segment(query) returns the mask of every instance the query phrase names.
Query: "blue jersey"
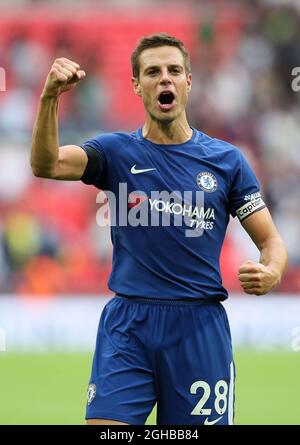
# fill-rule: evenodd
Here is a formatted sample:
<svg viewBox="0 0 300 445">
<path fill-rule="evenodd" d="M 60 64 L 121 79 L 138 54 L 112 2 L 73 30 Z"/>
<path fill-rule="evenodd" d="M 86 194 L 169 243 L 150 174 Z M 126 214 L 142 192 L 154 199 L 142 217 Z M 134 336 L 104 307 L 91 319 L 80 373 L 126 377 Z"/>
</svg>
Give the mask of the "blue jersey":
<svg viewBox="0 0 300 445">
<path fill-rule="evenodd" d="M 136 132 L 103 134 L 87 141 L 82 146 L 89 156 L 88 166 L 82 178 L 84 183 L 91 184 L 107 192 L 111 206 L 112 218 L 111 235 L 114 248 L 112 271 L 108 284 L 110 289 L 120 295 L 161 299 L 206 299 L 217 301 L 225 300 L 228 295 L 222 284 L 219 261 L 221 249 L 230 215 L 243 219 L 266 206 L 260 197 L 259 184 L 255 175 L 239 149 L 229 143 L 213 138 L 195 129 L 190 140 L 182 144 L 156 144 L 144 138 L 140 127 Z"/>
</svg>

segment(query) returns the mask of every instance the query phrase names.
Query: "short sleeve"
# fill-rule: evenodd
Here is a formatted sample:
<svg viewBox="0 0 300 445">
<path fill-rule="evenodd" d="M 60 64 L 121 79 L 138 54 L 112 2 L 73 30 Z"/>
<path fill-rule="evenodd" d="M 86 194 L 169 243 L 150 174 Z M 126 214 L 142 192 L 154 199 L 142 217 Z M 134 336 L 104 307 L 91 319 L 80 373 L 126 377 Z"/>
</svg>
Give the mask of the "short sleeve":
<svg viewBox="0 0 300 445">
<path fill-rule="evenodd" d="M 93 185 L 98 188 L 103 190 L 107 188 L 106 186 L 107 182 L 107 163 L 104 151 L 101 145 L 97 139 L 90 139 L 82 144 L 81 147 L 86 153 L 88 158 L 88 162 L 82 177 L 81 176 L 81 181 L 89 185 Z"/>
<path fill-rule="evenodd" d="M 262 199 L 260 191 L 260 185 L 255 174 L 244 156 L 239 151 L 239 158 L 233 174 L 231 186 L 229 194 L 229 212 L 233 217 L 237 216 L 241 222 L 242 221 L 253 213 L 266 207 L 264 202 Z"/>
</svg>

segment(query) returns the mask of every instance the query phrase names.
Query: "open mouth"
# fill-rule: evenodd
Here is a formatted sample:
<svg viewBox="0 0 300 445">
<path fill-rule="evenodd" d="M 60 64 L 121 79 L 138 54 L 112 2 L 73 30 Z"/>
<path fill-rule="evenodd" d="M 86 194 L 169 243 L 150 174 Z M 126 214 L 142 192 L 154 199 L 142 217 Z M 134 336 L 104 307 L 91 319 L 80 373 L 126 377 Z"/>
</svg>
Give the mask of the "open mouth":
<svg viewBox="0 0 300 445">
<path fill-rule="evenodd" d="M 161 105 L 168 105 L 172 104 L 175 98 L 174 94 L 172 92 L 168 91 L 160 93 L 158 100 Z"/>
</svg>

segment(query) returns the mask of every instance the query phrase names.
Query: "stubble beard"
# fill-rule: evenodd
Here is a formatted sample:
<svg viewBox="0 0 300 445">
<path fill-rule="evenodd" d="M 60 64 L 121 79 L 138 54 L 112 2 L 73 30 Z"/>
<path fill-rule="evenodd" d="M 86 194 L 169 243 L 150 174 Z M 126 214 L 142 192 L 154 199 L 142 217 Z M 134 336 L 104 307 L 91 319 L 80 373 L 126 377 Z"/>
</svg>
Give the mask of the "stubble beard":
<svg viewBox="0 0 300 445">
<path fill-rule="evenodd" d="M 181 113 L 177 112 L 165 113 L 154 113 L 150 111 L 148 111 L 148 113 L 152 120 L 156 122 L 160 126 L 164 127 L 168 126 L 173 122 L 179 117 Z"/>
</svg>

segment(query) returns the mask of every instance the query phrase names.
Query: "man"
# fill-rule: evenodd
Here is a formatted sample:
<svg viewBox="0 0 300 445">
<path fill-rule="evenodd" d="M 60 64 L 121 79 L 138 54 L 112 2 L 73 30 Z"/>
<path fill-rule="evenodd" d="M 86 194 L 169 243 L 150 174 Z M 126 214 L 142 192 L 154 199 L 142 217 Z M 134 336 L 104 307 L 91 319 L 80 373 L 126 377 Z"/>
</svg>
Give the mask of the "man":
<svg viewBox="0 0 300 445">
<path fill-rule="evenodd" d="M 113 266 L 108 286 L 117 294 L 105 307 L 101 316 L 88 395 L 87 418 L 89 424 L 143 424 L 157 401 L 157 424 L 233 424 L 234 368 L 228 319 L 221 302 L 227 298 L 227 292 L 222 286 L 219 267 L 219 256 L 230 214 L 238 217 L 260 251 L 260 262 L 246 261 L 239 269 L 240 284 L 247 294 L 263 295 L 273 289 L 280 281 L 287 264 L 286 249 L 261 198 L 257 179 L 239 150 L 226 142 L 214 139 L 188 125 L 185 110 L 192 83 L 189 56 L 182 42 L 166 34 L 156 34 L 142 39 L 132 55 L 133 91 L 143 99 L 146 115 L 144 127 L 130 134 L 122 133 L 104 134 L 88 141 L 80 147 L 72 145 L 59 147 L 57 124 L 57 108 L 60 95 L 75 86 L 86 76 L 78 64 L 64 58 L 55 61 L 45 83 L 33 133 L 31 163 L 34 174 L 40 177 L 69 180 L 82 180 L 114 195 L 118 203 L 124 198 L 120 186 L 126 185 L 126 217 L 133 209 L 150 218 L 150 224 L 120 224 L 121 206 L 116 206 L 116 223 L 112 225 L 112 238 L 114 246 Z M 168 224 L 162 224 L 161 216 L 170 217 Z M 175 200 L 179 195 L 184 197 L 181 203 Z M 203 201 L 197 200 L 199 192 Z"/>
</svg>

